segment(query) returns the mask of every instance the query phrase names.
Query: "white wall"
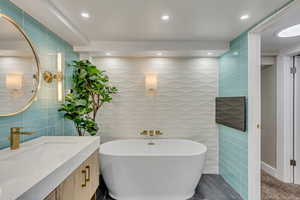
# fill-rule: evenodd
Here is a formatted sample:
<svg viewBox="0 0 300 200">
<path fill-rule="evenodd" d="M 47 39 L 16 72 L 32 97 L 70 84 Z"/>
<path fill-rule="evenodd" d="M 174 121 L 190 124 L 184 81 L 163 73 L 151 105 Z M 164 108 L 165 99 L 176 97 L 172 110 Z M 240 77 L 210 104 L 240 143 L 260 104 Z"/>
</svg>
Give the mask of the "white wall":
<svg viewBox="0 0 300 200">
<path fill-rule="evenodd" d="M 262 128 L 261 133 L 262 137 L 261 146 L 262 144 L 261 151 L 262 161 L 272 167 L 276 168 L 277 157 L 276 150 L 277 143 L 276 120 L 276 69 L 274 65 L 262 66 L 261 81 L 261 87 L 262 109 L 261 111 L 262 115 L 261 120 L 262 118 Z"/>
<path fill-rule="evenodd" d="M 170 138 L 186 138 L 204 143 L 208 146 L 208 152 L 205 173 L 218 173 L 218 134 L 217 127 L 215 123 L 215 98 L 218 93 L 218 60 L 214 58 L 193 58 L 195 59 L 173 58 L 94 58 L 93 61 L 99 68 L 106 70 L 111 79 L 112 83 L 119 89 L 119 93 L 114 99 L 113 104 L 107 104 L 101 112 L 98 120 L 102 127 L 101 132 L 103 141 L 121 138 L 131 138 L 140 137 L 139 134 L 143 129 L 159 129 L 164 133 L 163 137 Z M 158 92 L 155 96 L 146 94 L 144 81 L 146 73 L 153 73 L 157 74 L 158 80 Z"/>
</svg>

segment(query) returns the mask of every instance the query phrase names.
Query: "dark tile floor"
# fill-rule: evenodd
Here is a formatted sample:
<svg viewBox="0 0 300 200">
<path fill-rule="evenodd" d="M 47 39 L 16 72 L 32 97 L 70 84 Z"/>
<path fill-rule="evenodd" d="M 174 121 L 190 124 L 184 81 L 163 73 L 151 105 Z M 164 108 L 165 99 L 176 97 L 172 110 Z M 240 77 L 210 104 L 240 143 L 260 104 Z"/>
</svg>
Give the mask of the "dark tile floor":
<svg viewBox="0 0 300 200">
<path fill-rule="evenodd" d="M 242 200 L 242 199 L 239 194 L 234 191 L 231 187 L 232 186 L 228 185 L 222 177 L 218 175 L 208 174 L 204 174 L 206 175 L 203 175 L 196 189 L 196 192 L 194 196 L 190 199 L 188 200 Z M 98 189 L 97 194 L 97 200 L 113 200 L 108 194 L 107 189 L 104 184 L 101 184 L 101 188 Z"/>
</svg>

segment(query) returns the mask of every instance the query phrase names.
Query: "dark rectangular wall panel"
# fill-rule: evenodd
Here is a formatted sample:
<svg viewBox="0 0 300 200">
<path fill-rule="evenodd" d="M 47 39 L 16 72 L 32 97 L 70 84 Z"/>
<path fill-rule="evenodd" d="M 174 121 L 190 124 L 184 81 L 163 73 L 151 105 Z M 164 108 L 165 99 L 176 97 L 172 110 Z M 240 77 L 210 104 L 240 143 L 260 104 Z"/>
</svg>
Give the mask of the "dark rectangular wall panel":
<svg viewBox="0 0 300 200">
<path fill-rule="evenodd" d="M 244 97 L 217 97 L 216 100 L 216 123 L 220 124 L 236 129 L 243 131 L 246 131 L 246 98 Z"/>
</svg>

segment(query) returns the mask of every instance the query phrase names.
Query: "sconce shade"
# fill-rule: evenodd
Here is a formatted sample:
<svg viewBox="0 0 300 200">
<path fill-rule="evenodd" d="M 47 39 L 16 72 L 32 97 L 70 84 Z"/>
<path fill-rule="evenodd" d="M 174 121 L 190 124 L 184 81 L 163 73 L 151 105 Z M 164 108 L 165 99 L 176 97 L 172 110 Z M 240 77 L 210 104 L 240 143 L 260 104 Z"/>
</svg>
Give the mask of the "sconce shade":
<svg viewBox="0 0 300 200">
<path fill-rule="evenodd" d="M 23 74 L 21 73 L 8 73 L 6 76 L 6 88 L 12 90 L 20 90 L 22 89 L 23 79 Z"/>
<path fill-rule="evenodd" d="M 147 74 L 145 78 L 145 87 L 147 91 L 156 91 L 157 89 L 157 78 L 156 74 Z"/>
<path fill-rule="evenodd" d="M 58 102 L 62 102 L 63 100 L 63 92 L 64 94 L 63 87 L 63 60 L 62 53 L 58 53 L 57 56 L 57 75 L 56 73 L 55 78 L 57 81 L 57 94 Z"/>
</svg>

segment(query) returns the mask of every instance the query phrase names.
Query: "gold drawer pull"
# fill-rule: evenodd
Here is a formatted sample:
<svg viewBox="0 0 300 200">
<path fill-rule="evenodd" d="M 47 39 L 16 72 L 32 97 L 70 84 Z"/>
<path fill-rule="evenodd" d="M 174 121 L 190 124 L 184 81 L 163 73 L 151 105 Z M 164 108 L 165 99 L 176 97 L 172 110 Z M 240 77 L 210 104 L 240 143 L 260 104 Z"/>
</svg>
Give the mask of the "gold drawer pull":
<svg viewBox="0 0 300 200">
<path fill-rule="evenodd" d="M 90 165 L 86 166 L 87 171 L 88 173 L 87 172 L 88 176 L 86 177 L 86 181 L 89 182 L 90 180 L 90 174 L 91 176 L 90 171 L 90 166 L 88 166 Z"/>
<path fill-rule="evenodd" d="M 87 173 L 86 170 L 82 170 L 82 174 L 84 174 L 84 183 L 80 186 L 85 187 L 87 186 L 86 182 L 87 184 L 87 178 L 86 177 Z"/>
</svg>

